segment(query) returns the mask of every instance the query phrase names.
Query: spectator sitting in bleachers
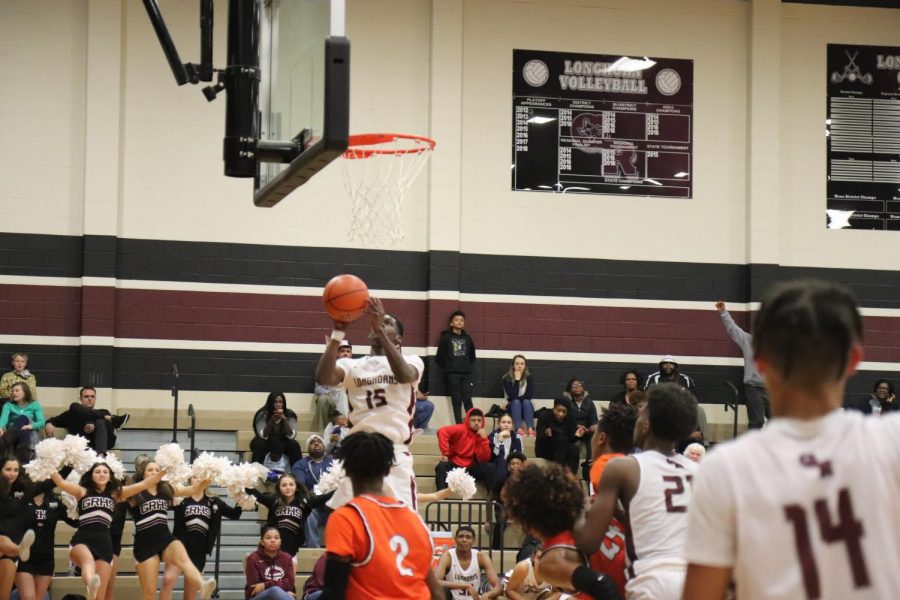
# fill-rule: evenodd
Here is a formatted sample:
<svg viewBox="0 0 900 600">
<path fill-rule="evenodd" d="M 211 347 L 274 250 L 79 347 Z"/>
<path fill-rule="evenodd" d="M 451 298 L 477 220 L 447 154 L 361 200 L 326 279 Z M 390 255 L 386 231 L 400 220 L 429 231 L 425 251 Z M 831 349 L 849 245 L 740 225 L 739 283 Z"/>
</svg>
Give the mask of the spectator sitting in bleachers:
<svg viewBox="0 0 900 600">
<path fill-rule="evenodd" d="M 279 530 L 275 526 L 267 525 L 262 528 L 261 536 L 258 549 L 247 558 L 246 565 L 246 584 L 245 597 L 260 600 L 292 600 L 296 599 L 295 586 L 295 572 L 291 555 L 281 550 L 282 542 Z"/>
<path fill-rule="evenodd" d="M 580 379 L 574 378 L 569 381 L 563 396 L 570 402 L 569 413 L 574 419 L 576 426 L 576 437 L 579 443 L 584 447 L 586 458 L 582 475 L 587 481 L 591 455 L 591 440 L 597 428 L 598 418 L 597 409 Z"/>
<path fill-rule="evenodd" d="M 325 570 L 327 559 L 327 553 L 322 552 L 314 565 L 311 573 L 304 584 L 301 599 L 304 600 L 317 600 L 321 597 L 323 593 Z"/>
<path fill-rule="evenodd" d="M 274 437 L 268 440 L 268 451 L 261 463 L 270 471 L 270 477 L 275 478 L 274 474 L 280 475 L 288 472 L 290 465 L 288 458 L 285 453 L 284 443 L 281 437 Z"/>
<path fill-rule="evenodd" d="M 297 480 L 308 490 L 313 491 L 321 476 L 331 468 L 333 461 L 333 456 L 325 453 L 324 441 L 320 436 L 313 434 L 306 440 L 307 456 L 294 463 L 291 468 L 291 472 Z M 321 548 L 321 538 L 319 529 L 325 526 L 330 510 L 326 506 L 314 507 L 307 517 L 304 525 L 306 541 L 305 547 L 314 548 Z"/>
<path fill-rule="evenodd" d="M 302 457 L 302 452 L 298 443 L 294 438 L 297 430 L 297 414 L 287 407 L 286 398 L 282 392 L 272 392 L 268 395 L 265 405 L 256 412 L 253 418 L 254 437 L 249 444 L 252 455 L 252 461 L 262 463 L 266 456 L 270 451 L 270 441 L 278 437 L 282 442 L 284 451 L 291 465 Z"/>
<path fill-rule="evenodd" d="M 627 370 L 620 377 L 620 383 L 623 387 L 623 390 L 616 394 L 610 401 L 610 403 L 623 404 L 627 404 L 635 407 L 637 403 L 632 399 L 631 395 L 640 391 L 640 383 L 641 377 L 640 373 L 634 370 Z"/>
<path fill-rule="evenodd" d="M 892 384 L 889 380 L 879 379 L 874 386 L 873 393 L 864 398 L 851 407 L 866 414 L 870 414 L 879 415 L 893 411 L 900 410 L 900 404 L 896 400 Z"/>
<path fill-rule="evenodd" d="M 349 434 L 350 430 L 348 417 L 343 413 L 334 413 L 330 424 L 324 429 L 322 437 L 326 442 L 325 449 L 325 453 L 332 456 L 339 447 L 342 440 Z"/>
<path fill-rule="evenodd" d="M 706 448 L 702 444 L 696 443 L 692 443 L 687 446 L 683 452 L 684 456 L 695 462 L 701 462 L 702 459 L 706 452 Z"/>
<path fill-rule="evenodd" d="M 11 387 L 10 401 L 4 404 L 0 416 L 0 455 L 13 453 L 19 460 L 23 464 L 31 459 L 34 445 L 39 431 L 45 424 L 44 412 L 39 402 L 31 396 L 31 392 L 26 383 L 19 381 Z"/>
<path fill-rule="evenodd" d="M 446 477 L 449 471 L 458 467 L 464 468 L 470 475 L 485 485 L 490 494 L 496 489 L 496 468 L 491 462 L 491 451 L 487 436 L 483 428 L 484 420 L 483 412 L 477 408 L 471 408 L 467 412 L 463 423 L 441 427 L 437 433 L 441 459 L 435 468 L 437 490 L 441 490 L 447 487 Z"/>
<path fill-rule="evenodd" d="M 502 490 L 503 486 L 509 478 L 521 471 L 525 464 L 527 459 L 523 452 L 519 451 L 512 451 L 507 456 L 504 467 L 504 477 L 498 477 L 497 491 L 496 495 L 497 501 L 497 509 L 494 515 L 494 526 L 491 533 L 491 547 L 494 549 L 502 549 L 504 533 L 506 528 L 506 513 L 502 503 Z"/>
<path fill-rule="evenodd" d="M 508 475 L 508 466 L 507 459 L 513 452 L 523 453 L 522 441 L 516 431 L 513 430 L 513 418 L 505 412 L 500 418 L 498 428 L 491 432 L 488 439 L 491 450 L 491 461 L 494 465 L 496 472 L 496 480 L 499 487 Z M 495 490 L 499 493 L 499 489 Z"/>
<path fill-rule="evenodd" d="M 314 411 L 312 428 L 316 431 L 322 429 L 330 422 L 331 416 L 335 411 L 343 414 L 349 414 L 349 403 L 345 389 L 341 385 L 331 386 L 323 385 L 317 382 L 314 393 Z M 345 338 L 339 344 L 337 352 L 337 360 L 344 358 L 352 358 L 353 353 L 351 343 Z"/>
<path fill-rule="evenodd" d="M 427 431 L 429 423 L 435 408 L 433 402 L 428 398 L 429 394 L 416 388 L 416 397 L 414 417 L 414 433 L 423 433 Z"/>
<path fill-rule="evenodd" d="M 526 360 L 523 355 L 515 355 L 509 371 L 502 377 L 501 382 L 504 392 L 504 396 L 507 401 L 506 409 L 512 417 L 517 432 L 520 437 L 528 436 L 535 437 L 534 422 L 534 407 L 532 401 L 534 390 L 534 381 L 528 369 Z"/>
<path fill-rule="evenodd" d="M 11 357 L 11 364 L 13 370 L 3 374 L 0 378 L 0 407 L 10 398 L 12 385 L 18 382 L 26 383 L 30 391 L 30 395 L 33 399 L 37 399 L 37 386 L 35 376 L 27 369 L 28 359 L 27 353 L 19 352 L 14 352 Z"/>
<path fill-rule="evenodd" d="M 540 458 L 555 462 L 568 468 L 573 473 L 577 473 L 579 454 L 577 430 L 574 418 L 569 414 L 570 402 L 564 398 L 556 398 L 552 410 L 543 409 L 540 413 L 537 422 L 537 436 L 535 446 L 535 455 Z"/>
<path fill-rule="evenodd" d="M 483 591 L 494 597 L 500 593 L 500 582 L 488 553 L 473 548 L 475 533 L 471 526 L 463 525 L 457 528 L 454 539 L 455 545 L 442 554 L 434 570 L 435 575 L 442 587 L 450 591 L 450 597 L 454 600 L 468 600 L 479 598 Z M 491 590 L 485 590 L 481 587 L 482 577 L 486 580 Z"/>
<path fill-rule="evenodd" d="M 93 386 L 84 386 L 79 391 L 80 402 L 70 404 L 69 409 L 58 415 L 47 420 L 44 428 L 47 435 L 53 436 L 57 427 L 62 427 L 70 434 L 83 436 L 88 439 L 89 445 L 99 454 L 103 454 L 115 446 L 117 440 L 115 432 L 125 426 L 131 416 L 127 413 L 113 416 L 107 409 L 96 409 L 97 392 Z"/>
</svg>

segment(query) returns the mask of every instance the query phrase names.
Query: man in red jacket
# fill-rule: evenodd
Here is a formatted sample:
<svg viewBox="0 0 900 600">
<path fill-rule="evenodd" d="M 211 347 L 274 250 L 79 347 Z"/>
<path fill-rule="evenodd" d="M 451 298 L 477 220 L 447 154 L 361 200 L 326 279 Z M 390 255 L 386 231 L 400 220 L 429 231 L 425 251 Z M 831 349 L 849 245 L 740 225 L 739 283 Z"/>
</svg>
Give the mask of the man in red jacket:
<svg viewBox="0 0 900 600">
<path fill-rule="evenodd" d="M 437 490 L 447 488 L 446 478 L 449 471 L 456 468 L 463 468 L 475 479 L 482 482 L 491 493 L 495 490 L 497 476 L 495 466 L 490 462 L 491 451 L 484 426 L 484 415 L 480 408 L 472 408 L 467 411 L 464 423 L 441 427 L 437 433 L 439 448 L 441 452 L 441 460 L 435 468 Z"/>
</svg>

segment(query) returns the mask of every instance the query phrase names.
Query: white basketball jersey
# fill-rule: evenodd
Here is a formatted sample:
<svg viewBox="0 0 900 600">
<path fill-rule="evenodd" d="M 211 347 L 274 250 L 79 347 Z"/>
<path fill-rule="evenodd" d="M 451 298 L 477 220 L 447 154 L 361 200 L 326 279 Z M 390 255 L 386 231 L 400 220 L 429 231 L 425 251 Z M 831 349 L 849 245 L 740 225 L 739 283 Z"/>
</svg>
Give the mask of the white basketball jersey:
<svg viewBox="0 0 900 600">
<path fill-rule="evenodd" d="M 684 552 L 687 524 L 687 508 L 691 499 L 693 475 L 698 465 L 680 454 L 666 456 L 656 451 L 647 451 L 633 455 L 640 468 L 640 477 L 637 490 L 628 507 L 628 516 L 632 542 L 627 546 L 628 576 L 632 578 L 656 567 L 684 567 L 686 563 Z"/>
<path fill-rule="evenodd" d="M 478 562 L 478 550 L 474 549 L 471 550 L 471 559 L 468 568 L 464 569 L 461 566 L 456 553 L 456 548 L 454 547 L 447 550 L 451 557 L 451 565 L 446 574 L 444 580 L 456 583 L 464 583 L 472 586 L 477 590 L 479 589 L 481 577 L 481 572 Z M 464 590 L 450 590 L 453 600 L 471 600 L 471 596 Z"/>
<path fill-rule="evenodd" d="M 857 412 L 836 410 L 825 417 L 809 421 L 777 417 L 762 431 L 750 432 L 706 455 L 697 474 L 689 522 L 687 554 L 689 562 L 708 566 L 733 568 L 738 599 L 884 599 L 900 597 L 900 414 L 869 418 Z"/>
<path fill-rule="evenodd" d="M 337 361 L 337 366 L 344 370 L 345 377 L 341 385 L 347 392 L 349 407 L 348 417 L 351 424 L 351 434 L 358 431 L 378 432 L 383 434 L 396 444 L 406 444 L 410 442 L 415 404 L 415 391 L 424 369 L 424 364 L 420 357 L 403 355 L 404 360 L 415 368 L 418 373 L 416 381 L 412 383 L 397 383 L 387 358 L 383 356 L 367 356 L 360 358 L 342 358 Z"/>
</svg>

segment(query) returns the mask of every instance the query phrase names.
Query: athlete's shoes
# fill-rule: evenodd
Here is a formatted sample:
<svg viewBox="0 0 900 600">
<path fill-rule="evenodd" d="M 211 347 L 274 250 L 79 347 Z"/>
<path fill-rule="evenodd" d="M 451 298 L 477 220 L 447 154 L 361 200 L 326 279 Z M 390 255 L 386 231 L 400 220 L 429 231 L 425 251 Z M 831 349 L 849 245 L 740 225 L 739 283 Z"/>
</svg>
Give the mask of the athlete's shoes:
<svg viewBox="0 0 900 600">
<path fill-rule="evenodd" d="M 29 560 L 31 547 L 35 540 L 35 531 L 32 529 L 28 529 L 24 534 L 18 546 L 19 554 L 19 562 L 26 562 Z"/>
<path fill-rule="evenodd" d="M 201 587 L 201 600 L 205 600 L 209 599 L 216 588 L 217 584 L 216 580 L 212 578 L 208 578 L 202 582 Z"/>
</svg>

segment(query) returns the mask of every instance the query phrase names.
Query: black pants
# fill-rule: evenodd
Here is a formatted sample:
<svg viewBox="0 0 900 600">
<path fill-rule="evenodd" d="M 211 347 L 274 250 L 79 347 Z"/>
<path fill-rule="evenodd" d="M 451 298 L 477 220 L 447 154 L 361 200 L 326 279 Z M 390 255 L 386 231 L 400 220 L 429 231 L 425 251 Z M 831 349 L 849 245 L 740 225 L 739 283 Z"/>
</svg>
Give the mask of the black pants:
<svg viewBox="0 0 900 600">
<path fill-rule="evenodd" d="M 770 413 L 768 392 L 765 387 L 744 383 L 745 401 L 748 417 L 748 428 L 753 429 L 762 428 L 766 419 L 770 418 Z"/>
<path fill-rule="evenodd" d="M 484 463 L 474 463 L 465 469 L 475 480 L 483 483 L 486 487 L 489 493 L 493 493 L 495 489 L 497 476 L 495 466 L 488 462 Z M 452 463 L 441 461 L 436 465 L 435 469 L 436 485 L 438 491 L 447 488 L 447 474 L 452 470 L 460 467 Z"/>
<path fill-rule="evenodd" d="M 250 447 L 253 462 L 262 463 L 269 450 L 268 440 L 260 437 L 255 437 L 251 440 Z M 284 452 L 288 459 L 291 466 L 296 462 L 302 458 L 302 452 L 299 444 L 296 440 L 284 436 L 282 440 L 283 444 Z"/>
<path fill-rule="evenodd" d="M 79 403 L 72 403 L 68 409 L 75 417 L 75 422 L 79 425 L 76 431 L 69 431 L 69 433 L 83 436 L 87 438 L 90 446 L 98 453 L 104 453 L 115 446 L 116 440 L 115 429 L 111 422 L 104 419 L 111 413 L 104 409 L 90 409 Z M 84 426 L 88 424 L 94 424 L 94 431 L 89 434 L 84 433 Z"/>
<path fill-rule="evenodd" d="M 445 385 L 449 394 L 451 399 L 455 422 L 459 424 L 463 422 L 463 406 L 466 412 L 472 408 L 472 390 L 473 384 L 469 373 L 449 373 L 445 375 Z"/>
<path fill-rule="evenodd" d="M 537 437 L 535 444 L 535 453 L 537 457 L 547 460 L 552 461 L 569 468 L 572 473 L 577 475 L 578 471 L 579 453 L 579 449 L 577 442 L 573 443 L 563 436 L 556 434 L 550 437 Z"/>
</svg>

